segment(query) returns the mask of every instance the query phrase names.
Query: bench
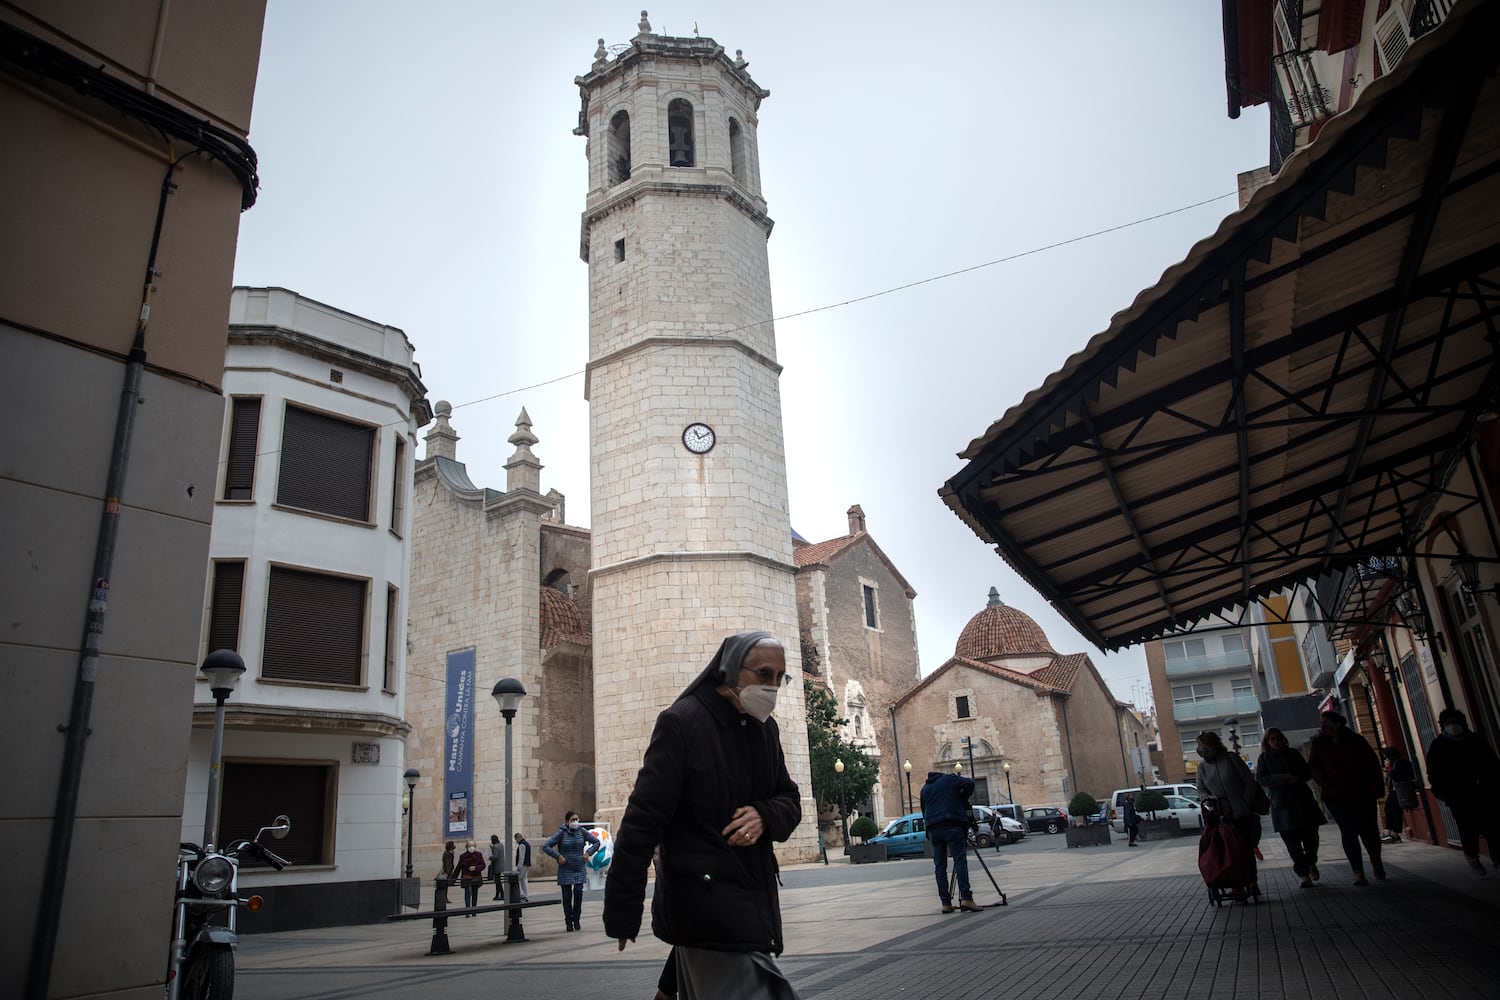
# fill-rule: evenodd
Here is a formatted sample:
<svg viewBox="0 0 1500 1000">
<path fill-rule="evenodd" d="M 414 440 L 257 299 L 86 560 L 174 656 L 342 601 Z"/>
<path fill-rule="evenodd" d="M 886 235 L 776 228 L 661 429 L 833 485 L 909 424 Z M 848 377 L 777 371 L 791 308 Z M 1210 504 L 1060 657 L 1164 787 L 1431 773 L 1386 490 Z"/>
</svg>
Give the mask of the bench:
<svg viewBox="0 0 1500 1000">
<path fill-rule="evenodd" d="M 427 956 L 452 954 L 446 934 L 447 923 L 450 918 L 498 911 L 509 913 L 506 942 L 522 942 L 526 940 L 520 917 L 524 909 L 562 904 L 560 898 L 532 901 L 494 903 L 471 907 L 447 908 L 447 889 L 450 884 L 447 880 L 439 878 L 436 882 L 433 910 L 386 915 L 387 922 L 426 919 L 432 918 L 434 933 Z"/>
</svg>

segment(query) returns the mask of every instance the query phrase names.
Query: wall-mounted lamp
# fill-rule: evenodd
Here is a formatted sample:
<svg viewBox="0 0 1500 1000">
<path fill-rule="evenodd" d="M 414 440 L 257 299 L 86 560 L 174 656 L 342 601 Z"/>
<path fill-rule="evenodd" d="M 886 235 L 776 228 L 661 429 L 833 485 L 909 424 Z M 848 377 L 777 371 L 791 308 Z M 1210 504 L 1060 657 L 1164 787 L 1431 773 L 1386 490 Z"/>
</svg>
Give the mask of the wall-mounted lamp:
<svg viewBox="0 0 1500 1000">
<path fill-rule="evenodd" d="M 1409 592 L 1404 592 L 1396 597 L 1396 606 L 1403 620 L 1419 640 L 1426 640 L 1430 633 L 1430 621 L 1426 613 L 1422 609 L 1420 602 Z"/>
<path fill-rule="evenodd" d="M 1500 601 L 1500 584 L 1486 588 L 1481 585 L 1479 577 L 1479 559 L 1471 554 L 1467 553 L 1461 553 L 1452 559 L 1452 566 L 1459 576 L 1463 589 L 1471 595 L 1486 594 Z"/>
</svg>

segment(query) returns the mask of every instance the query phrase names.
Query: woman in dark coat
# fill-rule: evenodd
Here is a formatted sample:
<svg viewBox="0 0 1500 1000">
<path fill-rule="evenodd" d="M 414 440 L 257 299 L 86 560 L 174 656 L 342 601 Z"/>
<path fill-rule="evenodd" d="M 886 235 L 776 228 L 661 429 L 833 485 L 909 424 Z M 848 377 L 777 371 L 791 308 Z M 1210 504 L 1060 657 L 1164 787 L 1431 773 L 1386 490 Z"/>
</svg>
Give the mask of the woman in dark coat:
<svg viewBox="0 0 1500 1000">
<path fill-rule="evenodd" d="M 1317 859 L 1319 844 L 1318 827 L 1327 821 L 1309 786 L 1311 772 L 1307 763 L 1298 751 L 1290 746 L 1281 730 L 1272 726 L 1265 731 L 1255 773 L 1256 779 L 1266 790 L 1271 802 L 1271 817 L 1273 829 L 1278 832 L 1287 848 L 1301 887 L 1306 889 L 1318 878 Z"/>
<path fill-rule="evenodd" d="M 1469 866 L 1479 875 L 1485 875 L 1479 856 L 1478 842 L 1481 835 L 1487 838 L 1492 864 L 1500 871 L 1500 770 L 1500 760 L 1482 737 L 1468 728 L 1466 716 L 1459 709 L 1449 708 L 1440 712 L 1439 721 L 1442 731 L 1432 742 L 1427 752 L 1428 777 L 1434 794 L 1449 807 L 1457 824 L 1463 853 Z"/>
<path fill-rule="evenodd" d="M 642 919 L 647 870 L 658 844 L 661 850 L 651 908 L 653 934 L 675 947 L 679 996 L 689 1000 L 795 1000 L 797 993 L 773 960 L 784 948 L 773 843 L 788 840 L 801 820 L 800 792 L 787 770 L 773 713 L 778 692 L 787 679 L 784 648 L 766 632 L 745 632 L 727 638 L 706 668 L 658 718 L 619 831 L 605 892 L 604 929 L 622 948 L 637 935 Z"/>
<path fill-rule="evenodd" d="M 1383 797 L 1385 785 L 1384 776 L 1375 752 L 1360 734 L 1348 728 L 1344 716 L 1332 711 L 1321 713 L 1320 734 L 1312 739 L 1308 763 L 1315 781 L 1319 784 L 1324 802 L 1340 830 L 1343 849 L 1351 867 L 1354 886 L 1367 885 L 1360 848 L 1361 842 L 1369 856 L 1373 874 L 1377 880 L 1385 880 L 1386 873 L 1381 857 L 1376 803 Z"/>
</svg>

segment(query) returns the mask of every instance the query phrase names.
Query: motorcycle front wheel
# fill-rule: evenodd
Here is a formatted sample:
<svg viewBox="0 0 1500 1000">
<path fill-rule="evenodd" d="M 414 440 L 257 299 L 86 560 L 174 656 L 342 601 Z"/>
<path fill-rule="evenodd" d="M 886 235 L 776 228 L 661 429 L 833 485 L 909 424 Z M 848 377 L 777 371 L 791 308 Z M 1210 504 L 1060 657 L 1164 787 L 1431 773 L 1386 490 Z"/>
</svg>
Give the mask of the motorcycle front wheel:
<svg viewBox="0 0 1500 1000">
<path fill-rule="evenodd" d="M 226 944 L 197 948 L 184 965 L 182 996 L 187 1000 L 232 1000 L 233 995 L 235 970 L 234 949 Z"/>
</svg>

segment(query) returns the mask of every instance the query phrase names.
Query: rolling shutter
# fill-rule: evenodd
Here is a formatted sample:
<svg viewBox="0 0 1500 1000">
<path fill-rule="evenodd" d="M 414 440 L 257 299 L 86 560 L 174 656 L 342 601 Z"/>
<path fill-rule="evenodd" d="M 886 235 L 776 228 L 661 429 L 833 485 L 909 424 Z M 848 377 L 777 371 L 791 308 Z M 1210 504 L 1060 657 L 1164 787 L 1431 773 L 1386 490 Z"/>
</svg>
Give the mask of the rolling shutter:
<svg viewBox="0 0 1500 1000">
<path fill-rule="evenodd" d="M 285 411 L 277 503 L 359 521 L 369 521 L 372 453 L 375 432 L 372 428 L 288 405 Z"/>
<path fill-rule="evenodd" d="M 264 678 L 344 685 L 360 685 L 362 678 L 367 581 L 275 567 L 270 570 L 262 669 Z"/>
<path fill-rule="evenodd" d="M 223 561 L 213 563 L 213 576 L 206 652 L 222 649 L 238 650 L 245 565 L 244 561 Z"/>
<path fill-rule="evenodd" d="M 286 814 L 291 821 L 291 829 L 283 840 L 267 840 L 267 847 L 294 865 L 332 864 L 332 845 L 325 839 L 335 768 L 325 764 L 291 764 L 227 761 L 224 765 L 219 830 L 221 843 L 227 844 L 237 839 L 251 839 L 261 827 L 269 825 L 277 815 Z M 241 863 L 248 867 L 257 863 L 248 857 Z"/>
<path fill-rule="evenodd" d="M 261 402 L 259 398 L 235 398 L 232 402 L 231 427 L 223 499 L 234 500 L 252 500 Z"/>
</svg>

